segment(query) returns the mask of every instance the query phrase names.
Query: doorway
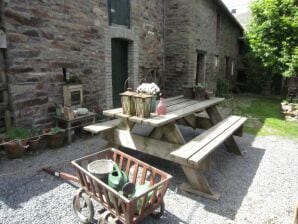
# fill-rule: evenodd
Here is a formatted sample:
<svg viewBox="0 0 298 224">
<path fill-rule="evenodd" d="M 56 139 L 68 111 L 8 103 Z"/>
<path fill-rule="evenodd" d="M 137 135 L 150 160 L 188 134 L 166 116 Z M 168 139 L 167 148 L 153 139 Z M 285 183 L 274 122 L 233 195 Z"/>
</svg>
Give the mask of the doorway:
<svg viewBox="0 0 298 224">
<path fill-rule="evenodd" d="M 197 56 L 196 69 L 195 84 L 201 83 L 204 84 L 205 82 L 205 52 L 199 51 L 197 51 Z"/>
<path fill-rule="evenodd" d="M 124 40 L 120 39 L 112 39 L 112 78 L 113 100 L 113 107 L 120 107 L 121 105 L 121 99 L 119 95 L 120 93 L 124 92 L 124 86 L 125 82 L 128 77 L 128 42 Z"/>
</svg>

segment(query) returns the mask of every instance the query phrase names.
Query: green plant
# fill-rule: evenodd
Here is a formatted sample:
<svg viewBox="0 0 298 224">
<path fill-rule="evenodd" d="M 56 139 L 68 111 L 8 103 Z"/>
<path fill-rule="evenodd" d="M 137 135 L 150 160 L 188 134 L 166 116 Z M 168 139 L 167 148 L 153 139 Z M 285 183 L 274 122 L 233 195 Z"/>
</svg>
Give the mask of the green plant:
<svg viewBox="0 0 298 224">
<path fill-rule="evenodd" d="M 9 129 L 8 130 L 6 133 L 6 136 L 7 138 L 12 140 L 13 139 L 25 139 L 29 137 L 30 136 L 30 132 L 26 129 L 17 127 L 14 127 Z"/>
<path fill-rule="evenodd" d="M 219 97 L 225 97 L 230 93 L 230 89 L 229 84 L 226 80 L 220 79 L 218 79 L 217 82 L 217 88 L 216 95 Z"/>
<path fill-rule="evenodd" d="M 42 131 L 38 128 L 34 127 L 32 127 L 30 131 L 30 135 L 31 137 L 38 136 L 41 132 Z"/>
<path fill-rule="evenodd" d="M 56 126 L 56 127 L 51 128 L 50 133 L 53 134 L 60 133 L 58 132 L 62 132 L 65 130 L 63 129 L 62 129 Z"/>
<path fill-rule="evenodd" d="M 198 83 L 193 87 L 198 88 L 205 89 L 208 87 L 204 84 L 202 83 Z"/>
<path fill-rule="evenodd" d="M 251 7 L 252 17 L 252 21 L 249 27 L 246 35 L 248 38 L 252 51 L 268 70 L 269 70 L 274 74 L 281 74 L 285 77 L 297 76 L 298 68 L 298 45 L 297 47 L 298 37 L 297 33 L 298 31 L 298 5 L 296 0 L 257 0 L 252 2 Z"/>
</svg>

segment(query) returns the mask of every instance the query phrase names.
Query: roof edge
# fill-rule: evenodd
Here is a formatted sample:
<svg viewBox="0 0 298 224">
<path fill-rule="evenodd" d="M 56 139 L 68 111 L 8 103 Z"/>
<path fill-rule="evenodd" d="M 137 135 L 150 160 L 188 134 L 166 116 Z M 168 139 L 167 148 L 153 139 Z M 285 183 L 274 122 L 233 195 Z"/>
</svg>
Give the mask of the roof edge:
<svg viewBox="0 0 298 224">
<path fill-rule="evenodd" d="M 240 23 L 232 14 L 225 4 L 224 4 L 222 0 L 215 0 L 215 1 L 224 11 L 229 17 L 241 30 L 242 31 L 244 31 L 245 30 L 243 26 Z"/>
</svg>

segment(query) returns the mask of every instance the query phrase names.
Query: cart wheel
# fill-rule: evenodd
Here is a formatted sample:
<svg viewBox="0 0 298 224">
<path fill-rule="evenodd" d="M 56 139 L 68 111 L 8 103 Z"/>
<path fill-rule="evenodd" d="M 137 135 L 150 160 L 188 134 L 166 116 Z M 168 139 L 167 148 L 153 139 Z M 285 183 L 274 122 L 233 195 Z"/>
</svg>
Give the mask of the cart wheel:
<svg viewBox="0 0 298 224">
<path fill-rule="evenodd" d="M 73 208 L 76 215 L 79 218 L 80 222 L 85 223 L 83 224 L 91 223 L 93 219 L 94 215 L 94 208 L 92 202 L 89 197 L 85 192 L 83 189 L 79 189 L 77 194 L 74 196 L 73 201 Z"/>
<path fill-rule="evenodd" d="M 165 209 L 165 205 L 163 201 L 162 201 L 157 209 L 153 211 L 150 215 L 151 217 L 155 219 L 159 219 L 161 218 L 163 214 Z"/>
<path fill-rule="evenodd" d="M 114 219 L 112 214 L 108 211 L 107 211 L 103 213 L 100 218 L 98 222 L 98 224 L 116 224 L 116 223 L 115 219 Z"/>
</svg>

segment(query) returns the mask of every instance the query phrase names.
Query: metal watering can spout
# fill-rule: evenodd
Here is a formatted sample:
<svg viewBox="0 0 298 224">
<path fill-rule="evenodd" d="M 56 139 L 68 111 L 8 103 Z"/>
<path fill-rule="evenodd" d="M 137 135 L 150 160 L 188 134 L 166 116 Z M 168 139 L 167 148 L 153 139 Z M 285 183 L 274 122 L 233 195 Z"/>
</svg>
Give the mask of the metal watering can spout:
<svg viewBox="0 0 298 224">
<path fill-rule="evenodd" d="M 115 163 L 113 166 L 113 168 L 112 172 L 109 173 L 108 180 L 108 185 L 114 189 L 118 191 L 122 189 L 123 185 L 127 183 L 128 182 L 128 178 L 124 171 L 121 171 L 117 164 Z"/>
</svg>

